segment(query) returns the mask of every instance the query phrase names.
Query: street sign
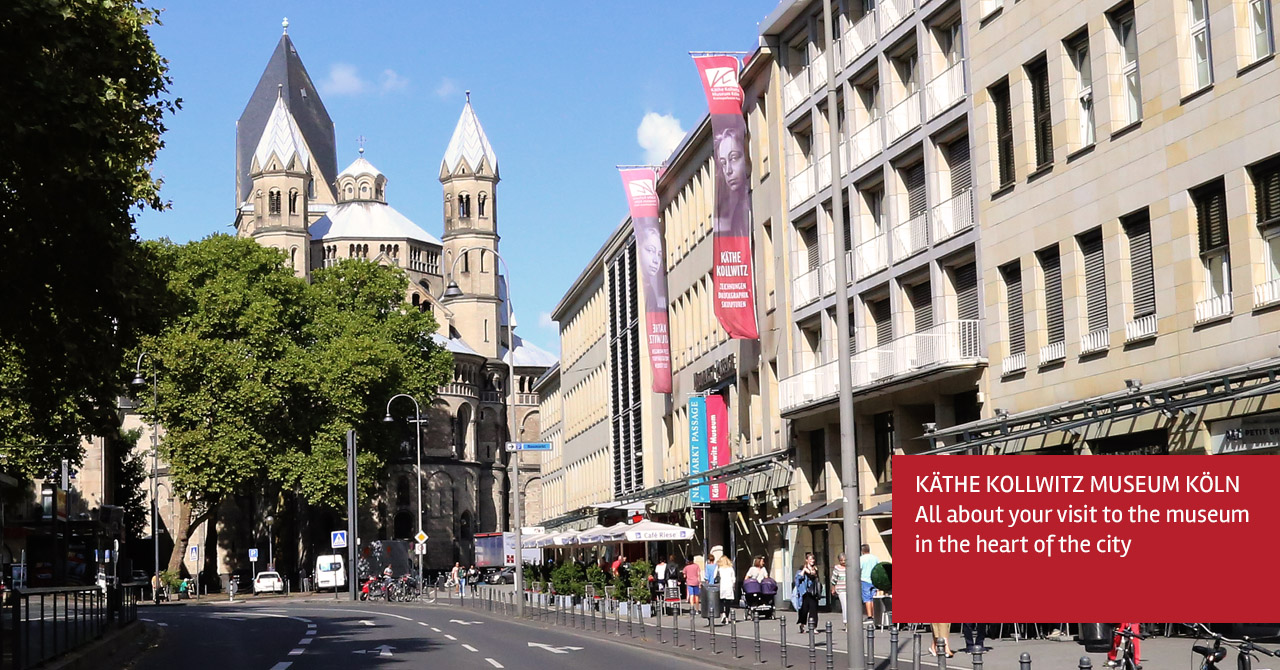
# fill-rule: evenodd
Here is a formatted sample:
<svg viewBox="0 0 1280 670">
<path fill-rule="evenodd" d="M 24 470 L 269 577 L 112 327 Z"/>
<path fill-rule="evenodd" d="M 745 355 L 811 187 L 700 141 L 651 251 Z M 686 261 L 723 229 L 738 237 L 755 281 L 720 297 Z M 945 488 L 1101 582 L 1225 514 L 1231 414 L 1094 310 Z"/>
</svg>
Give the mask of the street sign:
<svg viewBox="0 0 1280 670">
<path fill-rule="evenodd" d="M 413 538 L 419 543 L 424 543 L 429 538 L 424 532 L 420 530 Z"/>
<path fill-rule="evenodd" d="M 414 545 L 415 549 L 415 555 L 426 555 L 426 544 L 421 542 Z"/>
<path fill-rule="evenodd" d="M 248 550 L 249 556 L 249 560 L 252 562 L 256 562 L 258 559 L 258 551 L 255 547 Z"/>
<path fill-rule="evenodd" d="M 548 442 L 506 442 L 506 449 L 508 452 L 519 451 L 552 451 L 552 444 Z"/>
<path fill-rule="evenodd" d="M 336 549 L 347 547 L 347 531 L 331 531 L 331 548 Z"/>
<path fill-rule="evenodd" d="M 200 550 L 199 546 L 190 546 L 189 549 L 189 556 L 188 560 L 193 563 L 199 563 Z"/>
</svg>

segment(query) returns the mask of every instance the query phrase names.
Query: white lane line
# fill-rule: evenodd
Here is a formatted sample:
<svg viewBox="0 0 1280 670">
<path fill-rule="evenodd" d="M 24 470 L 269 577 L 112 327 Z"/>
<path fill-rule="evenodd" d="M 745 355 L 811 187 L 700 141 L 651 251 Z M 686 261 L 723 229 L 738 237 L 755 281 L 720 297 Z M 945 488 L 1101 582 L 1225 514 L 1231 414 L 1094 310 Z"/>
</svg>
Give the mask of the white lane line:
<svg viewBox="0 0 1280 670">
<path fill-rule="evenodd" d="M 291 656 L 295 656 L 303 654 L 305 650 L 301 648 L 294 648 L 287 654 Z"/>
<path fill-rule="evenodd" d="M 301 639 L 298 643 L 300 645 L 308 645 L 313 642 L 314 638 L 310 637 L 306 637 Z"/>
<path fill-rule="evenodd" d="M 313 636 L 317 634 L 315 629 L 308 629 L 305 634 L 309 636 Z"/>
<path fill-rule="evenodd" d="M 451 635 L 447 634 L 446 633 L 445 637 L 450 640 L 455 641 L 457 640 L 457 638 Z"/>
<path fill-rule="evenodd" d="M 170 624 L 162 622 L 161 622 L 157 624 L 157 625 L 161 627 L 166 627 Z"/>
<path fill-rule="evenodd" d="M 148 622 L 154 622 L 154 619 L 148 618 L 140 618 L 141 621 Z"/>
<path fill-rule="evenodd" d="M 310 629 L 316 629 L 317 625 L 313 623 L 308 623 L 307 628 Z M 306 621 L 308 620 L 304 620 L 302 621 Z"/>
<path fill-rule="evenodd" d="M 287 670 L 292 664 L 292 662 L 280 662 L 273 666 L 270 670 Z"/>
<path fill-rule="evenodd" d="M 500 669 L 505 667 L 502 664 L 491 658 L 486 657 L 485 660 L 494 667 Z"/>
<path fill-rule="evenodd" d="M 439 629 L 434 627 L 431 627 L 431 630 L 434 632 L 438 633 L 443 632 Z"/>
<path fill-rule="evenodd" d="M 469 651 L 474 652 L 478 652 L 478 650 L 474 647 L 468 644 L 463 644 L 462 646 Z"/>
<path fill-rule="evenodd" d="M 430 625 L 424 622 L 417 622 L 420 626 L 427 627 Z"/>
</svg>

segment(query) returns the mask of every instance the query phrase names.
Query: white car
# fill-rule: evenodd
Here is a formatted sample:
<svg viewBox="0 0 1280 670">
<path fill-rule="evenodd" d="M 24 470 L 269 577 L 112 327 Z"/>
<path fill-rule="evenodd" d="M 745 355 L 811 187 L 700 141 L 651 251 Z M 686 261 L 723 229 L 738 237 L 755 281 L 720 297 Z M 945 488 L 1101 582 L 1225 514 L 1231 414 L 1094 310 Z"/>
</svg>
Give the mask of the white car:
<svg viewBox="0 0 1280 670">
<path fill-rule="evenodd" d="M 284 593 L 284 584 L 280 576 L 277 572 L 261 572 L 253 579 L 253 590 L 254 594 L 263 593 Z"/>
</svg>

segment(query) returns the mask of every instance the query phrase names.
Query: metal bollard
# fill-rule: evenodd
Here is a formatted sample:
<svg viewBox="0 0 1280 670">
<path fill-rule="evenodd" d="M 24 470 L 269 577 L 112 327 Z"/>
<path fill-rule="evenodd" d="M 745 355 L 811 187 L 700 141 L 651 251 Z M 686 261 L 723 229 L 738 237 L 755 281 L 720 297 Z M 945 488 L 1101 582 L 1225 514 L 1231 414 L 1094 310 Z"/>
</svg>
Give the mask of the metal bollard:
<svg viewBox="0 0 1280 670">
<path fill-rule="evenodd" d="M 981 651 L 978 651 L 971 654 L 972 666 L 973 670 L 983 670 L 983 655 Z"/>
<path fill-rule="evenodd" d="M 762 663 L 761 652 L 760 623 L 758 614 L 757 616 L 753 616 L 754 633 L 754 650 L 757 664 Z"/>
<path fill-rule="evenodd" d="M 615 630 L 614 628 L 615 635 L 620 635 L 621 628 L 620 625 L 620 609 L 618 601 L 615 600 L 613 604 L 615 625 Z"/>
<path fill-rule="evenodd" d="M 865 629 L 866 633 L 866 638 L 864 654 L 865 667 L 869 670 L 873 670 L 875 666 L 874 653 L 874 627 L 868 625 Z"/>
<path fill-rule="evenodd" d="M 935 638 L 935 643 L 934 647 L 937 652 L 938 666 L 939 670 L 947 670 L 947 661 L 946 648 L 947 642 L 945 638 Z"/>
<path fill-rule="evenodd" d="M 810 625 L 808 628 L 808 644 L 809 666 L 809 670 L 816 670 L 817 661 L 816 652 L 815 630 L 815 626 Z"/>
<path fill-rule="evenodd" d="M 643 609 L 639 609 L 638 614 L 639 626 L 641 635 L 641 639 L 647 641 L 647 625 L 643 616 Z"/>
<path fill-rule="evenodd" d="M 1078 670 L 1091 670 L 1092 666 L 1091 661 L 1088 656 L 1083 656 L 1079 659 L 1078 666 Z"/>
<path fill-rule="evenodd" d="M 897 627 L 891 629 L 890 634 L 890 645 L 891 649 L 890 658 L 890 670 L 898 670 L 898 666 L 899 660 L 898 656 L 899 652 L 899 633 Z"/>
<path fill-rule="evenodd" d="M 717 638 L 714 621 L 712 617 L 709 616 L 707 620 L 710 632 L 711 642 L 711 649 L 713 654 L 717 654 L 716 646 Z"/>
<path fill-rule="evenodd" d="M 828 621 L 825 626 L 826 658 L 826 670 L 834 670 L 834 654 L 832 628 L 832 624 Z"/>
<path fill-rule="evenodd" d="M 595 602 L 593 602 L 591 609 L 591 628 L 594 633 L 597 629 L 596 611 Z"/>
<path fill-rule="evenodd" d="M 737 645 L 736 626 L 736 616 L 730 619 L 730 630 L 731 652 L 735 659 L 739 658 Z"/>
<path fill-rule="evenodd" d="M 656 632 L 658 641 L 660 644 L 664 643 L 662 621 L 662 613 L 665 603 L 659 602 L 656 607 Z"/>
<path fill-rule="evenodd" d="M 1031 655 L 1027 652 L 1023 652 L 1019 658 L 1019 670 L 1031 670 L 1031 666 L 1032 662 Z"/>
<path fill-rule="evenodd" d="M 779 619 L 780 633 L 780 646 L 781 664 L 784 669 L 790 667 L 787 662 L 787 651 L 786 628 L 785 618 Z"/>
<path fill-rule="evenodd" d="M 680 609 L 678 605 L 673 611 L 672 616 L 672 637 L 673 645 L 677 647 L 679 646 L 679 626 L 678 624 Z"/>
<path fill-rule="evenodd" d="M 912 668 L 912 670 L 920 670 L 921 666 L 922 646 L 922 639 L 920 631 L 916 630 L 913 635 Z"/>
<path fill-rule="evenodd" d="M 637 608 L 637 604 L 633 601 L 628 601 L 628 633 L 629 637 L 634 638 L 634 627 L 633 620 L 634 620 Z"/>
<path fill-rule="evenodd" d="M 695 626 L 697 617 L 691 607 L 690 618 L 690 625 L 689 629 L 690 635 L 690 648 L 696 651 L 698 649 L 696 641 L 696 628 Z"/>
</svg>

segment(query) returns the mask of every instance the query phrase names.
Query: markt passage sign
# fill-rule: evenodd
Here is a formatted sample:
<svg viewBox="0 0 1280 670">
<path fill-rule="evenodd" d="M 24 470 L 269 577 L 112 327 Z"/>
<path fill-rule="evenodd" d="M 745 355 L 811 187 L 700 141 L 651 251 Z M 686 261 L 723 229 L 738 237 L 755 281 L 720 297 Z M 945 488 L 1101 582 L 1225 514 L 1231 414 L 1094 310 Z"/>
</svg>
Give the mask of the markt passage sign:
<svg viewBox="0 0 1280 670">
<path fill-rule="evenodd" d="M 1007 456 L 894 456 L 894 608 L 897 621 L 1274 621 L 1280 609 L 1280 457 L 1258 456 L 1049 456 L 1020 458 Z"/>
</svg>

